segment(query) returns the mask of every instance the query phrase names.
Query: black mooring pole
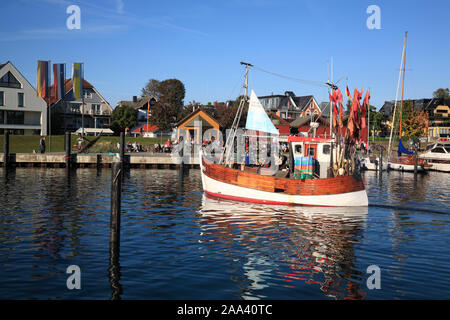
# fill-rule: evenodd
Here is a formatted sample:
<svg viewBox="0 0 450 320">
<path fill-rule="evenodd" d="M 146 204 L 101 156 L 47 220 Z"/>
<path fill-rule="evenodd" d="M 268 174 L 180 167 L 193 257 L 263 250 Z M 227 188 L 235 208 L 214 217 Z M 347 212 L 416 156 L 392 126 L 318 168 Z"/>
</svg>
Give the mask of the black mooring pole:
<svg viewBox="0 0 450 320">
<path fill-rule="evenodd" d="M 113 162 L 111 166 L 111 202 L 110 225 L 110 238 L 109 242 L 110 248 L 110 262 L 109 275 L 112 292 L 111 300 L 116 300 L 120 299 L 121 290 L 120 279 L 120 266 L 119 262 L 120 250 L 120 232 L 121 222 L 120 224 L 121 216 L 121 199 L 122 177 L 122 166 L 121 162 Z"/>
<path fill-rule="evenodd" d="M 414 149 L 414 174 L 416 178 L 417 175 L 418 159 L 418 153 L 417 146 L 415 146 Z"/>
<path fill-rule="evenodd" d="M 119 156 L 121 167 L 122 168 L 124 168 L 125 149 L 125 137 L 123 132 L 120 133 L 120 139 Z"/>
<path fill-rule="evenodd" d="M 4 135 L 4 167 L 7 167 L 9 163 L 9 133 L 7 130 Z"/>
<path fill-rule="evenodd" d="M 65 160 L 66 168 L 69 169 L 70 169 L 71 159 L 71 136 L 70 132 L 66 132 L 65 135 L 65 149 L 66 153 L 65 156 Z"/>
</svg>

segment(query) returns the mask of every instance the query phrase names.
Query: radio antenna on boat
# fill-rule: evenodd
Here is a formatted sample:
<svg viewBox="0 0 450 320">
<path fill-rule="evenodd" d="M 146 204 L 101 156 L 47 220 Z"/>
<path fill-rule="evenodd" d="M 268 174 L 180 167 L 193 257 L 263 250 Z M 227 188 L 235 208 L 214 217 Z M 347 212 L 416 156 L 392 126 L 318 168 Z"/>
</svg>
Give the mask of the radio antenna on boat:
<svg viewBox="0 0 450 320">
<path fill-rule="evenodd" d="M 247 100 L 248 98 L 248 77 L 249 67 L 253 67 L 253 65 L 249 63 L 244 62 L 240 62 L 241 65 L 245 65 L 246 69 L 245 74 L 245 81 L 243 86 L 245 90 L 245 96 Z"/>
</svg>

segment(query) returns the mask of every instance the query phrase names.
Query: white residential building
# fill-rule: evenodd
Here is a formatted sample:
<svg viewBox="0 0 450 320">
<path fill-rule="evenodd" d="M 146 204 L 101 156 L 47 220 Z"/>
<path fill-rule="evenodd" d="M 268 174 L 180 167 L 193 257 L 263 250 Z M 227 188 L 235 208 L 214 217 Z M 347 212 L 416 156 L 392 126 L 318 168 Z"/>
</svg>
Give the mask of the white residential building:
<svg viewBox="0 0 450 320">
<path fill-rule="evenodd" d="M 40 135 L 47 135 L 47 103 L 41 98 L 36 96 L 36 90 L 24 77 L 10 61 L 0 65 L 0 135 L 7 131 L 11 134 Z"/>
</svg>

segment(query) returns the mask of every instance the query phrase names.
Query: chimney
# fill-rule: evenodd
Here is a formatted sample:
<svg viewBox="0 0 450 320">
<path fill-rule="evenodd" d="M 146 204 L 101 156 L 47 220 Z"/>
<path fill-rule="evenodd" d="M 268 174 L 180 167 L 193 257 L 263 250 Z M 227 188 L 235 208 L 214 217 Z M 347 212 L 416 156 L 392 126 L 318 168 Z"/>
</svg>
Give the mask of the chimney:
<svg viewBox="0 0 450 320">
<path fill-rule="evenodd" d="M 137 96 L 133 96 L 133 97 L 132 101 L 135 102 L 137 102 Z"/>
</svg>

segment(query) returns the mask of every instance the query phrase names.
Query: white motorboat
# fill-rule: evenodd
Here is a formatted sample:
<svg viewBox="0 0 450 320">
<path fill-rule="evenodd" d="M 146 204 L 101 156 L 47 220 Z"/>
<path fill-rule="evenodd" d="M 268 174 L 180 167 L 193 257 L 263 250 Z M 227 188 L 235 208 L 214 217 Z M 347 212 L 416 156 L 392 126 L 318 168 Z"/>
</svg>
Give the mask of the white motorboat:
<svg viewBox="0 0 450 320">
<path fill-rule="evenodd" d="M 418 156 L 419 158 L 427 161 L 427 163 L 433 165 L 427 170 L 433 170 L 437 171 L 450 172 L 450 144 L 437 143 L 430 149 L 424 153 Z"/>
</svg>

